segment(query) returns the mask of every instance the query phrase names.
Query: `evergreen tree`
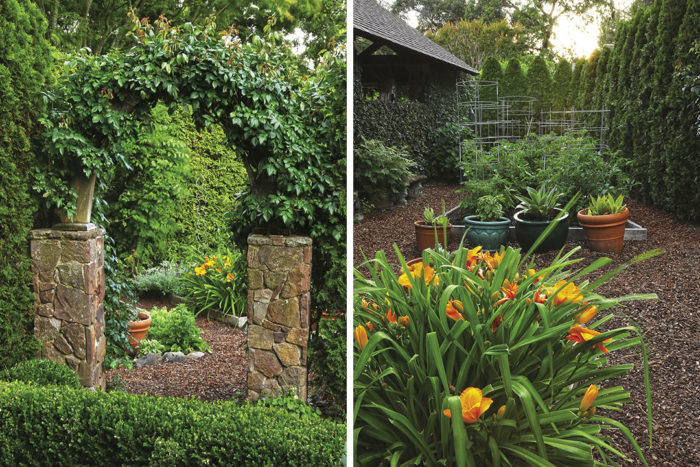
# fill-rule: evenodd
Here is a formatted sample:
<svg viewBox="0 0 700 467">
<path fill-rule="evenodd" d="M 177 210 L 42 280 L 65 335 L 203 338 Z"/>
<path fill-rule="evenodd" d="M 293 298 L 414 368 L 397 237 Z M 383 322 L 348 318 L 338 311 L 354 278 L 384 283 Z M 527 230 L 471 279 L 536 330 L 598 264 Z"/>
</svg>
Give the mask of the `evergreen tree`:
<svg viewBox="0 0 700 467">
<path fill-rule="evenodd" d="M 581 89 L 581 84 L 582 72 L 585 67 L 585 59 L 579 58 L 574 63 L 574 68 L 572 74 L 571 83 L 569 87 L 569 97 L 568 99 L 569 107 L 576 107 L 578 100 L 578 96 Z"/>
<path fill-rule="evenodd" d="M 590 57 L 586 60 L 582 82 L 582 93 L 580 97 L 580 106 L 582 109 L 591 110 L 593 107 L 595 83 L 596 83 L 596 70 L 601 51 L 597 49 L 591 53 Z"/>
<path fill-rule="evenodd" d="M 480 73 L 480 80 L 500 82 L 502 78 L 502 71 L 500 63 L 496 57 L 491 56 L 486 59 Z M 489 101 L 496 102 L 498 99 L 498 87 L 489 85 L 484 87 L 481 93 L 480 98 L 481 101 Z"/>
<path fill-rule="evenodd" d="M 605 95 L 604 86 L 607 76 L 607 67 L 611 52 L 611 47 L 602 47 L 600 51 L 600 58 L 599 58 L 596 70 L 596 79 L 594 91 L 594 98 L 593 105 L 595 109 L 602 109 L 606 105 L 605 100 Z"/>
<path fill-rule="evenodd" d="M 619 109 L 621 102 L 620 103 L 617 87 L 620 64 L 622 59 L 622 51 L 626 37 L 629 24 L 626 20 L 620 24 L 618 28 L 607 68 L 607 73 L 603 83 L 604 91 L 607 97 L 607 106 L 609 110 L 609 120 L 608 143 L 612 148 L 617 149 L 617 144 L 621 130 L 621 117 Z"/>
<path fill-rule="evenodd" d="M 551 109 L 551 97 L 552 79 L 545 60 L 540 55 L 534 60 L 527 73 L 528 95 L 535 98 L 534 108 L 535 114 L 540 114 Z"/>
<path fill-rule="evenodd" d="M 648 179 L 646 175 L 650 154 L 650 132 L 654 124 L 652 120 L 653 110 L 650 106 L 650 99 L 653 87 L 652 78 L 654 74 L 655 43 L 661 2 L 657 0 L 648 10 L 646 28 L 643 39 L 643 46 L 640 52 L 639 72 L 639 87 L 636 95 L 639 104 L 637 124 L 634 129 L 638 132 L 638 137 L 634 138 L 633 145 L 633 157 L 631 167 L 633 177 L 639 184 L 635 194 L 643 201 L 651 201 Z"/>
<path fill-rule="evenodd" d="M 33 358 L 39 350 L 39 346 L 33 335 L 34 321 L 31 264 L 29 253 L 29 231 L 32 225 L 37 203 L 30 197 L 32 169 L 36 158 L 28 135 L 36 130 L 36 120 L 42 109 L 41 93 L 45 85 L 51 81 L 50 67 L 51 57 L 48 43 L 44 38 L 47 28 L 47 21 L 31 0 L 1 0 L 0 5 L 0 100 L 2 104 L 0 115 L 0 335 L 0 370 L 21 360 Z"/>
<path fill-rule="evenodd" d="M 688 187 L 697 187 L 700 182 L 700 136 L 698 132 L 699 112 L 697 96 L 687 90 L 700 82 L 700 50 L 690 51 L 693 47 L 698 45 L 700 34 L 700 0 L 687 0 L 686 11 L 678 33 L 673 65 L 675 71 L 666 100 L 666 107 L 671 109 L 668 115 L 669 146 L 666 152 L 666 169 L 663 175 L 664 183 L 667 189 L 667 197 L 670 201 L 669 206 L 673 206 L 675 213 L 682 217 L 697 221 L 700 217 L 700 190 L 696 189 L 688 191 Z"/>
<path fill-rule="evenodd" d="M 678 32 L 682 22 L 686 6 L 686 0 L 663 0 L 660 13 L 655 44 L 656 50 L 654 75 L 652 80 L 653 86 L 650 102 L 650 116 L 653 122 L 650 135 L 651 139 L 651 152 L 647 172 L 647 178 L 649 182 L 651 198 L 654 203 L 667 204 L 671 202 L 666 196 L 666 189 L 663 177 L 659 175 L 666 171 L 667 152 L 670 145 L 670 133 L 667 129 L 668 122 L 667 117 L 671 110 L 667 105 L 666 97 L 674 72 L 673 61 L 677 43 Z"/>
<path fill-rule="evenodd" d="M 501 81 L 499 87 L 499 94 L 502 96 L 527 96 L 527 81 L 519 60 L 515 58 L 511 58 L 507 64 Z"/>
<path fill-rule="evenodd" d="M 624 44 L 621 50 L 621 56 L 619 70 L 617 74 L 616 91 L 616 95 L 619 103 L 617 108 L 620 124 L 618 127 L 619 140 L 617 142 L 617 148 L 621 150 L 623 154 L 632 155 L 632 133 L 630 124 L 631 112 L 630 106 L 634 101 L 630 88 L 631 82 L 631 64 L 634 53 L 635 40 L 637 33 L 641 26 L 641 20 L 643 16 L 643 10 L 639 8 L 626 29 L 626 35 Z"/>
<path fill-rule="evenodd" d="M 570 87 L 572 78 L 572 64 L 567 60 L 562 58 L 557 65 L 553 80 L 552 101 L 553 110 L 566 110 L 569 106 Z"/>
</svg>

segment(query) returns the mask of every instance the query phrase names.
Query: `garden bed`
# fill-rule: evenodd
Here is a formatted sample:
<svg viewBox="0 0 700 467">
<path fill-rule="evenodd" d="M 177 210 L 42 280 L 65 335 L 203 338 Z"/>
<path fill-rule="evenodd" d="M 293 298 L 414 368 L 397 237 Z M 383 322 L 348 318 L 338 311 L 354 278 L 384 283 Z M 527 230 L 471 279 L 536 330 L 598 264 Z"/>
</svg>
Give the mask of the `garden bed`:
<svg viewBox="0 0 700 467">
<path fill-rule="evenodd" d="M 599 270 L 593 279 L 641 253 L 657 248 L 663 248 L 667 253 L 628 268 L 598 290 L 605 296 L 620 296 L 630 293 L 657 293 L 659 300 L 626 303 L 618 317 L 605 325 L 611 327 L 625 326 L 631 321 L 643 331 L 648 347 L 653 407 L 653 446 L 649 447 L 646 422 L 646 407 L 641 356 L 630 350 L 616 352 L 611 359 L 612 364 L 632 363 L 636 366 L 627 377 L 607 382 L 610 386 L 620 384 L 631 391 L 632 402 L 625 405 L 622 412 L 607 414 L 624 423 L 640 443 L 650 466 L 700 465 L 700 434 L 696 428 L 697 418 L 700 414 L 700 402 L 696 395 L 697 374 L 700 368 L 696 356 L 700 354 L 700 344 L 694 334 L 700 291 L 697 285 L 700 281 L 700 228 L 696 225 L 683 223 L 658 208 L 629 200 L 628 205 L 635 221 L 647 228 L 647 240 L 626 242 L 622 252 L 608 255 L 587 250 L 583 241 L 568 241 L 566 248 L 583 247 L 574 257 L 583 259 L 576 267 L 584 267 L 601 257 L 608 256 L 614 261 L 603 270 Z M 354 259 L 356 267 L 363 262 L 362 251 L 370 260 L 378 250 L 384 250 L 390 263 L 397 265 L 398 259 L 392 247 L 395 242 L 406 259 L 417 257 L 412 222 L 419 219 L 426 205 L 439 210 L 441 198 L 449 205 L 457 205 L 462 195 L 456 193 L 458 185 L 431 185 L 425 187 L 423 196 L 409 202 L 406 206 L 368 215 L 366 220 L 355 225 L 354 246 Z M 620 433 L 611 433 L 624 453 L 636 459 L 633 449 Z M 549 264 L 557 252 L 534 255 L 538 268 Z M 459 240 L 449 239 L 448 248 L 453 251 Z M 518 247 L 516 242 L 508 242 L 511 246 Z"/>
</svg>

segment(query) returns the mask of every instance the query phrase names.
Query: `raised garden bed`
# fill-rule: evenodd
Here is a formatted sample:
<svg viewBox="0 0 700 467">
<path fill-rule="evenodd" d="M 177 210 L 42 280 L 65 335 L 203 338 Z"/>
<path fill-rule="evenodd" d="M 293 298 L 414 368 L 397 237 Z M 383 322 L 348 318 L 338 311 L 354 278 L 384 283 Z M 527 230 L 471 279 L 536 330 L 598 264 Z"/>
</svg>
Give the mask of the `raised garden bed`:
<svg viewBox="0 0 700 467">
<path fill-rule="evenodd" d="M 450 236 L 451 240 L 459 241 L 464 236 L 466 229 L 463 220 L 467 214 L 460 206 L 456 206 L 446 213 L 452 225 Z M 647 239 L 647 229 L 632 221 L 628 220 L 625 230 L 624 240 L 629 241 L 643 241 Z M 585 237 L 582 227 L 575 225 L 569 227 L 568 241 L 584 241 Z M 515 241 L 515 227 L 512 223 L 509 228 L 508 237 L 509 240 Z"/>
</svg>

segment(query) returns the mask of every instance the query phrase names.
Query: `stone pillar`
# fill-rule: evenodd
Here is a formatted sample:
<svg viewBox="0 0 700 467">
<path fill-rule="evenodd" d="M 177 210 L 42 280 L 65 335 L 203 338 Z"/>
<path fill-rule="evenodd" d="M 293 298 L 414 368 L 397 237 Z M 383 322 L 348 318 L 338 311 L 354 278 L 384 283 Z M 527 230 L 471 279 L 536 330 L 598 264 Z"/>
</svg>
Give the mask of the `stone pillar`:
<svg viewBox="0 0 700 467">
<path fill-rule="evenodd" d="M 94 224 L 60 224 L 51 229 L 32 230 L 30 235 L 33 278 L 35 297 L 35 335 L 42 344 L 40 357 L 66 364 L 77 373 L 84 387 L 105 389 L 105 382 L 102 366 L 106 349 L 106 340 L 104 334 L 104 313 L 103 302 L 105 290 L 104 261 L 104 229 L 97 228 Z"/>
<path fill-rule="evenodd" d="M 249 280 L 248 301 L 248 352 L 249 370 L 247 383 L 249 400 L 254 401 L 261 397 L 268 397 L 292 389 L 299 398 L 305 400 L 307 395 L 307 370 L 306 366 L 309 331 L 311 258 L 312 239 L 306 237 L 273 235 L 269 236 L 249 235 L 248 240 L 248 276 Z"/>
</svg>

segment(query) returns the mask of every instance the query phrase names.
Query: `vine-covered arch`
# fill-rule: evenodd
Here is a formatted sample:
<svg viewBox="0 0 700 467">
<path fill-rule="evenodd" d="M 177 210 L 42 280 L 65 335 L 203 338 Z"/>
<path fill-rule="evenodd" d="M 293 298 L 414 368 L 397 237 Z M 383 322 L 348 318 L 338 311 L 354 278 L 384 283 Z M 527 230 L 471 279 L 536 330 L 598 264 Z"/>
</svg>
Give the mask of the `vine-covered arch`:
<svg viewBox="0 0 700 467">
<path fill-rule="evenodd" d="M 214 24 L 201 28 L 189 24 L 174 28 L 164 17 L 152 23 L 134 18 L 133 47 L 126 51 L 103 56 L 79 54 L 67 61 L 54 92 L 46 93 L 49 111 L 43 122 L 41 163 L 35 171 L 35 188 L 52 205 L 74 213 L 75 194 L 70 188 L 70 181 L 75 175 L 96 176 L 102 186 L 108 185 L 118 167 L 130 168 L 127 148 L 157 103 L 189 107 L 198 126 L 221 123 L 230 143 L 237 148 L 248 170 L 251 189 L 242 196 L 236 214 L 235 230 L 241 240 L 255 228 L 277 233 L 294 232 L 309 234 L 318 246 L 314 260 L 322 264 L 314 278 L 316 299 L 324 307 L 339 305 L 344 300 L 343 271 L 345 207 L 344 202 L 344 70 L 341 66 L 342 50 L 327 53 L 311 74 L 300 59 L 294 56 L 279 34 L 267 33 L 265 39 L 255 37 L 244 45 L 232 30 L 218 32 Z"/>
</svg>

